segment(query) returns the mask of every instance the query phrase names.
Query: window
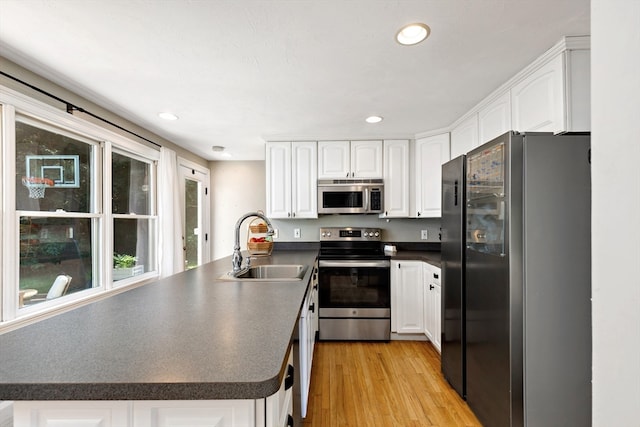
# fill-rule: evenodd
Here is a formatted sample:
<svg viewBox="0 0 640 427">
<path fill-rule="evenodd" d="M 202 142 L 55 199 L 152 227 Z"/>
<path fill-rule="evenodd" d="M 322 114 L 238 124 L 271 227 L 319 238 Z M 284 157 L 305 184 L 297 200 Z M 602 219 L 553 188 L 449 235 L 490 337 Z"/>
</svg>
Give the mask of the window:
<svg viewBox="0 0 640 427">
<path fill-rule="evenodd" d="M 3 156 L 0 171 L 2 198 L 6 201 L 2 216 L 2 236 L 0 300 L 0 329 L 7 323 L 25 318 L 108 291 L 117 287 L 128 286 L 157 276 L 158 266 L 157 253 L 156 170 L 160 151 L 135 142 L 61 111 L 0 87 L 0 152 Z"/>
<path fill-rule="evenodd" d="M 99 226 L 100 219 L 94 201 L 98 199 L 94 182 L 100 171 L 96 159 L 99 143 L 28 118 L 17 116 L 15 123 L 15 164 L 16 184 L 15 199 L 19 233 L 18 308 L 40 303 L 95 287 L 94 274 L 97 267 L 94 246 L 96 240 L 94 235 Z"/>
<path fill-rule="evenodd" d="M 112 156 L 112 202 L 113 224 L 113 280 L 118 281 L 139 275 L 154 269 L 155 253 L 154 231 L 155 225 L 155 218 L 152 214 L 154 208 L 151 204 L 152 176 L 152 164 L 148 161 L 139 160 L 128 155 L 114 152 Z"/>
</svg>

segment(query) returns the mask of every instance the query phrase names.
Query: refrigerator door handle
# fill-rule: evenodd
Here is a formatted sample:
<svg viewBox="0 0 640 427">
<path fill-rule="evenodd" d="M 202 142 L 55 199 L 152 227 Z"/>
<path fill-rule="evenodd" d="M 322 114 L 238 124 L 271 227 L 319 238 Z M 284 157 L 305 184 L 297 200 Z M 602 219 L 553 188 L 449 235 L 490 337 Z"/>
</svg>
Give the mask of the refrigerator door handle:
<svg viewBox="0 0 640 427">
<path fill-rule="evenodd" d="M 454 206 L 458 206 L 458 180 L 455 180 L 454 185 Z"/>
</svg>

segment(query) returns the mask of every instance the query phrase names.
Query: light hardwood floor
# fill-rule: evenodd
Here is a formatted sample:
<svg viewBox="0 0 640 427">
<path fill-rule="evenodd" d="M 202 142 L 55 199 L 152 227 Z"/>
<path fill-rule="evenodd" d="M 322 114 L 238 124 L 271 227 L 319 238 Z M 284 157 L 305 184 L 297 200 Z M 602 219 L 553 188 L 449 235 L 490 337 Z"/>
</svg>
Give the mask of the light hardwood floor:
<svg viewBox="0 0 640 427">
<path fill-rule="evenodd" d="M 463 426 L 476 427 L 481 425 L 469 408 L 442 376 L 439 355 L 429 342 L 409 341 L 392 341 L 388 343 L 368 342 L 317 342 L 314 356 L 308 413 L 303 423 L 303 427 L 346 427 Z"/>
</svg>

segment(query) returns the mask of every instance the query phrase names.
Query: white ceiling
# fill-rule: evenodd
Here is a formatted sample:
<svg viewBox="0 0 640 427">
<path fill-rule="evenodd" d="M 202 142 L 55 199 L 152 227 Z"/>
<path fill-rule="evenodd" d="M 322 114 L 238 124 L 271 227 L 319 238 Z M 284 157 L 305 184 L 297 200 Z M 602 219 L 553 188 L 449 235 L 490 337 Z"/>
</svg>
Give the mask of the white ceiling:
<svg viewBox="0 0 640 427">
<path fill-rule="evenodd" d="M 223 145 L 236 161 L 264 159 L 264 140 L 309 139 L 351 139 L 413 137 L 417 133 L 446 127 L 566 35 L 590 34 L 590 0 L 84 0 L 0 0 L 0 55 L 210 160 L 220 158 L 210 149 L 214 145 Z M 397 45 L 393 36 L 402 25 L 422 21 L 431 27 L 431 35 L 426 41 L 412 47 Z M 181 118 L 170 123 L 157 117 L 159 111 L 172 111 Z M 371 114 L 384 116 L 384 122 L 373 125 L 363 122 Z"/>
</svg>

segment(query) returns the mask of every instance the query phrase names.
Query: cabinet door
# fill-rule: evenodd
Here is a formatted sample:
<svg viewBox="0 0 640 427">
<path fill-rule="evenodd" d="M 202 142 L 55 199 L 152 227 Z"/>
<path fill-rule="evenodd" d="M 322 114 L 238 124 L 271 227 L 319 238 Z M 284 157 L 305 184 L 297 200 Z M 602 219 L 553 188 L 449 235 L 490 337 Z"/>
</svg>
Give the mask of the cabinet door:
<svg viewBox="0 0 640 427">
<path fill-rule="evenodd" d="M 424 309 L 424 332 L 429 341 L 433 342 L 434 338 L 434 331 L 435 327 L 434 323 L 433 302 L 433 293 L 430 288 L 432 280 L 431 279 L 433 274 L 431 265 L 423 262 L 423 289 L 424 293 L 423 297 Z"/>
<path fill-rule="evenodd" d="M 351 141 L 351 155 L 350 166 L 352 178 L 379 179 L 383 178 L 383 146 L 382 141 Z"/>
<path fill-rule="evenodd" d="M 392 291 L 392 297 L 395 292 L 395 310 L 392 299 L 392 331 L 399 333 L 424 333 L 424 315 L 422 273 L 422 262 L 416 261 L 394 261 L 392 264 L 392 277 L 391 281 Z"/>
<path fill-rule="evenodd" d="M 451 158 L 454 158 L 466 153 L 479 146 L 478 129 L 478 118 L 476 113 L 454 128 L 451 133 Z"/>
<path fill-rule="evenodd" d="M 350 177 L 350 145 L 349 141 L 319 141 L 317 146 L 318 150 L 318 179 L 344 179 Z"/>
<path fill-rule="evenodd" d="M 293 370 L 293 351 L 289 352 L 285 377 L 282 382 L 279 391 L 263 400 L 258 400 L 257 403 L 259 411 L 256 418 L 258 422 L 256 427 L 261 426 L 260 419 L 263 415 L 259 412 L 264 408 L 265 411 L 264 416 L 265 422 L 263 427 L 283 427 L 289 425 L 288 421 L 293 416 L 293 381 L 294 375 L 300 375 Z"/>
<path fill-rule="evenodd" d="M 291 161 L 292 177 L 291 181 L 292 207 L 292 217 L 297 218 L 317 218 L 317 146 L 315 141 L 309 142 L 292 142 L 291 147 L 292 157 Z"/>
<path fill-rule="evenodd" d="M 15 401 L 14 406 L 14 418 L 13 423 L 14 427 L 39 427 L 62 426 L 95 427 L 130 427 L 130 403 L 125 401 Z"/>
<path fill-rule="evenodd" d="M 443 134 L 416 140 L 415 149 L 415 217 L 441 217 L 441 190 L 442 164 L 446 162 L 450 159 L 449 152 L 449 134 Z"/>
<path fill-rule="evenodd" d="M 409 199 L 409 172 L 410 168 L 409 163 L 409 140 L 385 140 L 383 160 L 384 166 L 384 202 L 385 210 L 381 217 L 393 218 L 394 217 L 409 217 L 410 212 Z"/>
<path fill-rule="evenodd" d="M 434 314 L 433 325 L 433 343 L 438 352 L 441 352 L 441 335 L 442 319 L 441 296 L 441 285 L 435 285 L 433 292 L 433 310 Z"/>
<path fill-rule="evenodd" d="M 478 112 L 479 143 L 480 145 L 490 141 L 494 138 L 505 133 L 511 129 L 511 112 L 510 93 L 508 91 Z"/>
<path fill-rule="evenodd" d="M 424 320 L 425 322 L 425 335 L 432 343 L 438 352 L 441 352 L 441 288 L 439 280 L 441 269 L 427 263 L 423 263 L 424 304 L 425 310 Z"/>
<path fill-rule="evenodd" d="M 554 132 L 565 130 L 564 109 L 565 101 L 563 55 L 558 56 L 531 74 L 511 89 L 511 98 L 513 130 L 521 132 L 529 131 Z"/>
<path fill-rule="evenodd" d="M 223 400 L 181 401 L 137 401 L 133 402 L 134 427 L 173 427 L 196 426 L 218 427 L 235 426 L 253 426 L 255 422 L 255 400 Z"/>
<path fill-rule="evenodd" d="M 292 211 L 291 200 L 292 196 L 291 167 L 291 142 L 271 142 L 266 145 L 266 203 L 267 211 L 266 215 L 270 218 L 287 218 L 291 217 Z"/>
</svg>

